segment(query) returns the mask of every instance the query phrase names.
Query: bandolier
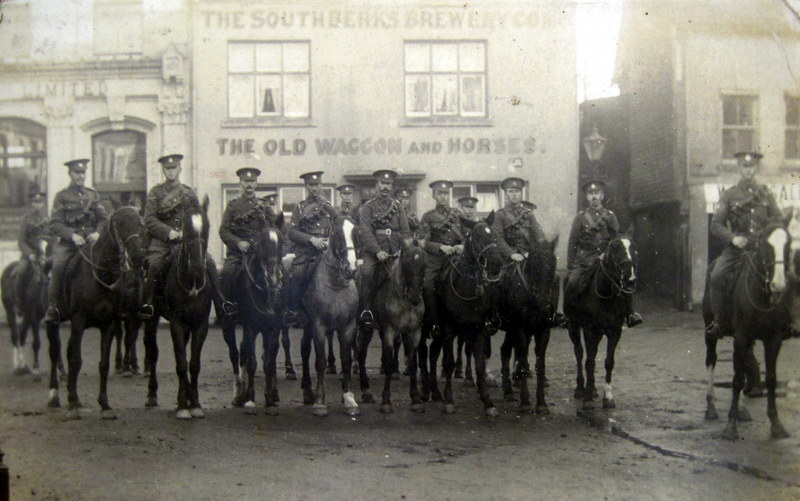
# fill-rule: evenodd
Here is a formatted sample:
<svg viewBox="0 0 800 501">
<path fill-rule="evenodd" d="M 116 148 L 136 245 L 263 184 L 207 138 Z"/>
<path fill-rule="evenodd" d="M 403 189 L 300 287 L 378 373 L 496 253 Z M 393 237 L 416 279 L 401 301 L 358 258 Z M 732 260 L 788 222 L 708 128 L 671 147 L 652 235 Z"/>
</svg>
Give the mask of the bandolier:
<svg viewBox="0 0 800 501">
<path fill-rule="evenodd" d="M 535 205 L 526 208 L 520 200 L 515 203 L 511 202 L 496 212 L 492 230 L 498 237 L 498 249 L 505 260 L 509 260 L 513 254 L 524 255 L 530 251 L 535 243 L 545 241 L 543 230 L 534 216 Z M 522 190 L 525 181 L 519 178 L 507 178 L 500 186 L 505 190 Z"/>
<path fill-rule="evenodd" d="M 401 204 L 406 212 L 406 215 L 410 231 L 412 235 L 420 235 L 420 220 L 415 213 L 411 212 L 410 201 L 413 191 L 408 188 L 401 188 L 394 191 L 393 195 Z"/>
<path fill-rule="evenodd" d="M 100 231 L 108 219 L 107 213 L 100 201 L 98 193 L 93 189 L 83 185 L 89 159 L 80 159 L 64 163 L 68 167 L 72 182 L 69 187 L 57 193 L 54 199 L 50 222 L 51 233 L 58 241 L 54 248 L 50 283 L 48 292 L 49 306 L 45 321 L 51 323 L 59 322 L 58 300 L 63 291 L 64 269 L 69 258 L 78 251 L 79 246 L 87 242 L 92 243 L 97 240 Z"/>
</svg>

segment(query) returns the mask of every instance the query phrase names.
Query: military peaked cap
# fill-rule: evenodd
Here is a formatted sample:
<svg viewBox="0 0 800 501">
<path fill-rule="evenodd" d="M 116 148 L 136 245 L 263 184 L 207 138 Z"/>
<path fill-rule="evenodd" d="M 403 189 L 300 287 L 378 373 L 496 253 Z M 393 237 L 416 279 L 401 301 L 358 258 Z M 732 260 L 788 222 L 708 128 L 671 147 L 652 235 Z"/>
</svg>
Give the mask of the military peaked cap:
<svg viewBox="0 0 800 501">
<path fill-rule="evenodd" d="M 752 162 L 760 160 L 764 156 L 760 153 L 756 152 L 738 152 L 734 154 L 734 157 L 745 162 Z"/>
<path fill-rule="evenodd" d="M 29 194 L 29 199 L 32 200 L 37 200 L 39 199 L 44 200 L 45 196 L 45 193 L 41 192 L 38 188 L 34 188 Z"/>
<path fill-rule="evenodd" d="M 251 167 L 245 167 L 237 170 L 236 174 L 241 180 L 246 181 L 251 181 L 256 180 L 261 173 L 259 169 Z"/>
<path fill-rule="evenodd" d="M 299 176 L 305 183 L 316 182 L 321 182 L 321 178 L 324 173 L 323 171 L 315 171 L 311 172 L 305 173 Z"/>
<path fill-rule="evenodd" d="M 263 197 L 264 200 L 269 203 L 273 205 L 273 206 L 277 204 L 277 200 L 278 194 L 276 193 L 271 193 Z"/>
<path fill-rule="evenodd" d="M 399 174 L 393 170 L 383 169 L 382 170 L 378 170 L 373 173 L 373 177 L 379 180 L 385 181 L 389 181 L 393 182 Z"/>
<path fill-rule="evenodd" d="M 477 203 L 478 203 L 478 199 L 474 197 L 462 197 L 458 199 L 458 203 L 462 206 L 467 207 L 476 207 Z"/>
<path fill-rule="evenodd" d="M 408 188 L 401 188 L 396 190 L 395 189 L 394 194 L 393 194 L 395 198 L 402 198 L 411 197 L 412 193 L 412 190 Z"/>
<path fill-rule="evenodd" d="M 346 185 L 341 185 L 337 187 L 337 190 L 342 194 L 351 194 L 355 192 L 356 186 L 351 184 L 344 184 Z"/>
<path fill-rule="evenodd" d="M 584 192 L 595 191 L 605 191 L 606 187 L 606 183 L 601 180 L 594 180 L 587 182 L 581 187 Z"/>
<path fill-rule="evenodd" d="M 157 161 L 162 164 L 162 167 L 180 166 L 180 162 L 184 157 L 180 154 L 171 154 L 160 157 Z"/>
<path fill-rule="evenodd" d="M 525 181 L 523 179 L 515 177 L 509 177 L 502 181 L 501 188 L 505 190 L 510 188 L 514 188 L 523 189 L 525 185 Z"/>
<path fill-rule="evenodd" d="M 88 164 L 91 161 L 88 159 L 78 159 L 72 160 L 64 163 L 64 165 L 68 167 L 69 171 L 80 172 L 86 172 Z"/>
<path fill-rule="evenodd" d="M 453 183 L 449 181 L 443 180 L 439 180 L 430 184 L 429 187 L 434 191 L 444 191 L 448 192 L 453 187 Z"/>
</svg>

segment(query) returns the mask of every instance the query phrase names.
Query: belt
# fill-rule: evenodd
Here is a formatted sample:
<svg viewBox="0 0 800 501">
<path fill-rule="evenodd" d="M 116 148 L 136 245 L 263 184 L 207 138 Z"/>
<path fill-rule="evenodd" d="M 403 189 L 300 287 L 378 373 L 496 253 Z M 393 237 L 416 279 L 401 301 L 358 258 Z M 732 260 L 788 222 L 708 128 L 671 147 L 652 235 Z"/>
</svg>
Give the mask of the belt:
<svg viewBox="0 0 800 501">
<path fill-rule="evenodd" d="M 375 232 L 376 234 L 381 235 L 391 236 L 392 232 L 392 230 L 391 228 L 387 228 L 385 229 L 376 229 Z"/>
</svg>

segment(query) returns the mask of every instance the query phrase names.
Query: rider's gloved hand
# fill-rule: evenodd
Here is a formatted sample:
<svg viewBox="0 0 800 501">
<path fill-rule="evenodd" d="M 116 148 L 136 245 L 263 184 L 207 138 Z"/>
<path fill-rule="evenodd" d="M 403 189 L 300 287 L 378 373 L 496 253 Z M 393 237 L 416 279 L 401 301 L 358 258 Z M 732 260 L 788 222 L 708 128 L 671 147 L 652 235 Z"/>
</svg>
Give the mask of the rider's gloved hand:
<svg viewBox="0 0 800 501">
<path fill-rule="evenodd" d="M 168 238 L 170 241 L 174 241 L 180 239 L 182 236 L 182 232 L 177 231 L 173 229 L 171 229 L 168 234 Z"/>
<path fill-rule="evenodd" d="M 242 240 L 237 243 L 238 248 L 241 252 L 246 253 L 250 251 L 251 246 L 249 242 L 245 240 Z"/>
<path fill-rule="evenodd" d="M 97 232 L 93 232 L 88 235 L 88 240 L 92 243 L 96 242 L 99 238 L 99 233 Z"/>
<path fill-rule="evenodd" d="M 326 249 L 327 247 L 327 243 L 326 239 L 317 237 L 311 237 L 309 241 L 316 249 L 322 251 Z"/>
<path fill-rule="evenodd" d="M 451 255 L 455 250 L 456 249 L 452 246 L 444 244 L 440 246 L 440 251 L 446 255 Z"/>
<path fill-rule="evenodd" d="M 732 244 L 736 247 L 741 249 L 746 247 L 745 246 L 747 245 L 748 241 L 746 237 L 742 236 L 735 236 L 732 240 Z"/>
<path fill-rule="evenodd" d="M 71 238 L 73 242 L 74 243 L 79 247 L 84 245 L 86 242 L 84 238 L 80 235 L 76 233 L 74 233 Z"/>
<path fill-rule="evenodd" d="M 379 261 L 383 262 L 387 260 L 389 258 L 389 254 L 387 252 L 383 251 L 379 251 L 376 255 L 376 257 Z"/>
<path fill-rule="evenodd" d="M 520 262 L 524 260 L 524 256 L 522 254 L 518 253 L 512 253 L 510 257 L 513 261 Z"/>
</svg>

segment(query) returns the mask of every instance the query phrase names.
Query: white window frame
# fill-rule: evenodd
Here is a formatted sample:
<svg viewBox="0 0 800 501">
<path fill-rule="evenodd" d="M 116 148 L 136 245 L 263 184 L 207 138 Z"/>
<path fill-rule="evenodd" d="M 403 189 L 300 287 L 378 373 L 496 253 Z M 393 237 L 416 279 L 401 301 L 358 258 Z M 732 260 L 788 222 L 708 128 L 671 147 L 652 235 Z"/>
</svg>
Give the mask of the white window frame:
<svg viewBox="0 0 800 501">
<path fill-rule="evenodd" d="M 453 190 L 457 188 L 469 188 L 469 196 L 479 198 L 479 204 L 476 208 L 476 213 L 482 215 L 487 215 L 493 210 L 497 210 L 501 208 L 505 205 L 504 194 L 503 190 L 500 188 L 500 184 L 491 182 L 481 181 L 470 182 L 466 181 L 454 181 L 449 195 L 451 207 L 457 207 L 457 199 L 462 197 L 454 197 Z M 495 192 L 497 207 L 491 208 L 481 207 L 480 197 L 477 196 L 479 186 L 491 186 L 495 188 Z M 526 188 L 523 191 L 523 199 L 525 198 Z"/>
<path fill-rule="evenodd" d="M 232 125 L 244 123 L 251 124 L 278 125 L 303 123 L 311 120 L 311 42 L 307 40 L 276 40 L 250 41 L 228 40 L 226 65 L 227 77 L 227 124 Z M 234 109 L 234 95 L 238 93 L 237 86 L 248 87 L 252 95 L 249 103 L 239 104 L 244 108 L 250 107 L 249 111 L 238 111 Z M 295 83 L 302 91 L 292 95 L 299 112 L 291 112 L 287 108 L 288 97 L 286 91 L 292 78 L 299 80 Z M 261 102 L 262 89 L 265 93 L 268 88 L 261 89 L 270 78 L 280 83 L 269 88 L 275 111 L 265 110 L 266 102 Z M 265 55 L 275 51 L 280 63 L 273 67 L 268 66 L 269 59 Z M 289 52 L 294 51 L 302 52 L 305 48 L 306 60 L 291 59 Z M 240 60 L 235 59 L 237 50 L 241 51 L 240 56 L 247 56 L 247 51 L 252 52 L 252 60 L 248 61 L 244 57 Z"/>
<path fill-rule="evenodd" d="M 800 94 L 786 93 L 784 97 L 785 108 L 784 159 L 787 161 L 794 163 L 800 163 Z M 789 101 L 795 101 L 796 117 L 797 122 L 793 123 L 789 122 Z M 796 156 L 789 156 L 789 136 L 791 132 L 795 135 L 795 142 Z"/>
<path fill-rule="evenodd" d="M 721 95 L 720 120 L 721 126 L 720 149 L 723 162 L 734 164 L 736 161 L 734 155 L 737 151 L 750 150 L 755 148 L 759 143 L 759 95 L 755 92 L 725 92 Z M 743 98 L 752 100 L 752 123 L 748 124 L 734 123 L 725 123 L 725 107 L 726 99 L 733 99 L 738 100 Z M 737 133 L 736 147 L 730 152 L 726 152 L 725 147 L 725 137 L 726 131 Z M 740 140 L 738 136 L 738 132 L 746 132 L 748 131 L 752 133 L 752 139 L 750 147 L 741 146 Z"/>
</svg>

